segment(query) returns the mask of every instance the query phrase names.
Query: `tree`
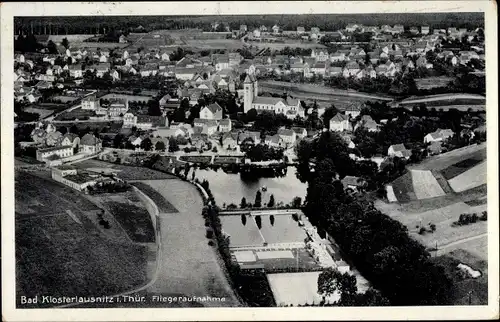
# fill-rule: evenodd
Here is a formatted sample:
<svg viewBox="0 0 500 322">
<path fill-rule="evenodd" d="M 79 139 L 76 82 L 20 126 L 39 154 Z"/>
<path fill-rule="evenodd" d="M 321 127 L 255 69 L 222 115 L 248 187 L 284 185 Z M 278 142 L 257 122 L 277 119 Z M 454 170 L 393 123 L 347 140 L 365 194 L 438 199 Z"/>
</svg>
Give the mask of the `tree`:
<svg viewBox="0 0 500 322">
<path fill-rule="evenodd" d="M 240 205 L 240 209 L 241 207 L 242 209 L 247 207 L 247 202 L 245 197 L 242 197 Z"/>
<path fill-rule="evenodd" d="M 254 207 L 259 208 L 263 205 L 261 205 L 261 200 L 262 196 L 261 195 L 261 191 L 259 191 L 261 190 L 257 191 L 254 204 Z"/>
<path fill-rule="evenodd" d="M 62 44 L 67 50 L 69 47 L 69 42 L 67 38 L 63 38 L 61 45 Z"/>
<path fill-rule="evenodd" d="M 113 139 L 113 147 L 116 148 L 121 148 L 123 143 L 124 137 L 122 134 L 117 134 Z"/>
<path fill-rule="evenodd" d="M 274 207 L 275 203 L 275 199 L 273 194 L 271 194 L 269 201 L 267 205 L 267 206 L 271 208 L 272 207 Z"/>
<path fill-rule="evenodd" d="M 174 152 L 179 151 L 180 148 L 179 147 L 177 141 L 174 137 L 170 137 L 169 140 L 169 144 L 168 151 L 170 152 Z"/>
<path fill-rule="evenodd" d="M 300 208 L 302 204 L 302 198 L 296 196 L 296 197 L 293 198 L 292 203 L 292 207 L 295 208 Z"/>
<path fill-rule="evenodd" d="M 49 40 L 47 44 L 47 48 L 50 54 L 56 54 L 58 53 L 56 44 L 51 40 Z"/>
<path fill-rule="evenodd" d="M 244 227 L 246 224 L 247 219 L 245 214 L 241 214 L 241 221 Z"/>
<path fill-rule="evenodd" d="M 329 267 L 319 274 L 317 283 L 318 293 L 322 295 L 324 300 L 326 300 L 326 297 L 330 296 L 338 292 L 340 293 L 340 298 L 339 303 L 348 304 L 352 302 L 352 298 L 357 292 L 356 277 L 347 273 L 341 273 L 336 269 Z"/>
<path fill-rule="evenodd" d="M 162 115 L 162 111 L 159 105 L 159 102 L 154 100 L 152 100 L 148 102 L 148 115 L 153 116 L 160 116 Z"/>
<path fill-rule="evenodd" d="M 155 150 L 158 151 L 165 151 L 166 147 L 164 142 L 162 141 L 158 141 L 155 145 Z"/>
<path fill-rule="evenodd" d="M 271 226 L 274 226 L 275 219 L 274 215 L 270 215 L 269 217 Z"/>
<path fill-rule="evenodd" d="M 336 108 L 334 104 L 331 105 L 331 106 L 327 108 L 322 116 L 323 122 L 323 126 L 327 128 L 328 128 L 330 120 L 339 112 L 337 108 Z"/>
<path fill-rule="evenodd" d="M 261 219 L 262 220 L 260 215 L 256 215 L 255 217 L 255 221 L 257 226 L 259 230 L 262 228 L 262 223 Z"/>
<path fill-rule="evenodd" d="M 258 113 L 256 109 L 254 108 L 253 108 L 249 110 L 248 111 L 246 114 L 246 118 L 247 122 L 252 122 L 256 120 Z"/>
</svg>

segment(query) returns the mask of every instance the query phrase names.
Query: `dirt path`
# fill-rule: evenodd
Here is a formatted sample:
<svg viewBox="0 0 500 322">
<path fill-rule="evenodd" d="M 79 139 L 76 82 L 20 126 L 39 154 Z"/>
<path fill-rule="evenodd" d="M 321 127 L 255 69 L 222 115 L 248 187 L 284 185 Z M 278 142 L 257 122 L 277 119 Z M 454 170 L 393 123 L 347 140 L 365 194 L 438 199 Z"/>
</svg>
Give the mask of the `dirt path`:
<svg viewBox="0 0 500 322">
<path fill-rule="evenodd" d="M 485 233 L 478 235 L 469 237 L 462 239 L 443 245 L 438 245 L 438 253 L 441 252 L 447 253 L 446 252 L 446 251 L 443 251 L 454 246 L 471 241 L 482 238 L 487 237 L 487 233 Z"/>
</svg>

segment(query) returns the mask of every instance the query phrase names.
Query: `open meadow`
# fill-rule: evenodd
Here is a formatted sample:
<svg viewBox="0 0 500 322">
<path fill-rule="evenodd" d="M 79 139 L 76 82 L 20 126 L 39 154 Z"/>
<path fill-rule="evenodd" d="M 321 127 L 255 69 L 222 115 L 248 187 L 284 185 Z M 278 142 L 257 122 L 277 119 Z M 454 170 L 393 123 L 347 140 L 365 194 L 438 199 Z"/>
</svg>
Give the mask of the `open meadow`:
<svg viewBox="0 0 500 322">
<path fill-rule="evenodd" d="M 16 212 L 15 216 L 16 260 L 18 267 L 16 271 L 16 294 L 20 295 L 33 296 L 37 295 L 70 296 L 110 295 L 130 290 L 146 283 L 150 277 L 151 272 L 148 268 L 148 262 L 155 262 L 155 252 L 144 246 L 130 242 L 125 238 L 114 237 L 110 234 L 105 234 L 94 218 L 101 209 L 78 192 L 53 181 L 20 171 L 16 175 Z M 110 221 L 112 226 L 116 225 L 114 221 Z"/>
</svg>

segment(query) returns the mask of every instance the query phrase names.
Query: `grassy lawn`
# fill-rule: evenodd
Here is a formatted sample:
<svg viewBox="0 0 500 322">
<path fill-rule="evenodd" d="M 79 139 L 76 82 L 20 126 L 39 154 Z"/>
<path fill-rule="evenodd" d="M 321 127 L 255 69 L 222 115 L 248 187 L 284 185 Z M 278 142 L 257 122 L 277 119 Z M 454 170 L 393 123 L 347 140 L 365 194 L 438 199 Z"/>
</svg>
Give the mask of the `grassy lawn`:
<svg viewBox="0 0 500 322">
<path fill-rule="evenodd" d="M 126 193 L 115 194 L 112 196 L 102 196 L 101 199 L 105 206 L 125 230 L 131 239 L 136 242 L 145 243 L 150 243 L 155 241 L 155 231 L 152 224 L 149 212 L 141 205 L 138 199 L 127 198 L 129 194 L 133 194 L 133 192 L 128 192 Z"/>
<path fill-rule="evenodd" d="M 85 119 L 89 117 L 94 116 L 96 115 L 94 111 L 89 110 L 85 110 L 81 108 L 78 108 L 71 111 L 68 111 L 61 114 L 54 119 L 62 121 L 73 120 L 79 119 L 80 120 Z"/>
<path fill-rule="evenodd" d="M 488 301 L 488 283 L 487 262 L 481 259 L 469 252 L 460 249 L 439 257 L 433 258 L 432 260 L 444 267 L 446 274 L 453 280 L 453 287 L 450 293 L 451 300 L 454 305 L 486 305 Z M 462 279 L 457 273 L 457 264 L 462 263 L 469 266 L 474 269 L 481 271 L 482 275 L 478 279 L 468 278 Z"/>
<path fill-rule="evenodd" d="M 128 242 L 124 243 L 105 235 L 87 215 L 93 211 L 98 211 L 99 207 L 84 197 L 81 193 L 49 180 L 19 171 L 16 175 L 15 247 L 16 251 L 16 286 L 17 301 L 22 296 L 48 295 L 57 296 L 91 296 L 110 295 L 129 290 L 146 282 L 148 278 L 147 261 L 152 258 L 145 247 Z M 55 306 L 49 303 L 44 306 Z"/>
<path fill-rule="evenodd" d="M 54 181 L 45 179 L 22 171 L 15 172 L 15 195 L 16 205 L 15 203 L 16 212 L 22 214 L 24 218 L 42 216 L 63 212 L 68 209 L 74 212 L 78 212 L 82 210 L 99 210 L 97 206 L 84 197 L 81 193 Z"/>
<path fill-rule="evenodd" d="M 209 156 L 196 156 L 184 155 L 180 157 L 180 160 L 188 162 L 197 163 L 207 163 L 207 164 L 211 162 L 211 157 Z"/>
<path fill-rule="evenodd" d="M 93 159 L 89 159 L 81 162 L 76 163 L 75 166 L 82 169 L 86 169 L 97 172 L 104 171 L 111 171 L 116 172 L 118 176 L 124 180 L 150 180 L 171 179 L 176 178 L 174 175 L 154 170 L 148 168 L 131 166 L 124 165 L 111 163 L 103 161 Z"/>
<path fill-rule="evenodd" d="M 157 205 L 159 212 L 164 213 L 176 213 L 178 212 L 176 208 L 169 202 L 158 192 L 150 186 L 144 183 L 140 182 L 134 182 L 133 185 L 135 186 L 143 192 L 149 197 L 153 200 L 153 202 Z"/>
</svg>

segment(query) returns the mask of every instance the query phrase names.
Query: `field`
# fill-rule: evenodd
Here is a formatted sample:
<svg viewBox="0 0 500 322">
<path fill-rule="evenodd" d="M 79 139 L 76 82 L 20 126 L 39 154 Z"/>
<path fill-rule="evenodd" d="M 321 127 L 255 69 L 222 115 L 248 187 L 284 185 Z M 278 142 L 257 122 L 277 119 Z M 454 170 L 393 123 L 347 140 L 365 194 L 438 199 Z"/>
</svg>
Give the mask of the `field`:
<svg viewBox="0 0 500 322">
<path fill-rule="evenodd" d="M 49 216 L 53 214 L 57 214 L 63 212 L 67 209 L 78 213 L 83 209 L 86 211 L 98 210 L 99 208 L 76 191 L 51 180 L 46 180 L 25 172 L 16 172 L 15 177 L 15 185 L 16 213 L 23 213 L 23 219 L 40 216 Z"/>
<path fill-rule="evenodd" d="M 55 116 L 55 120 L 65 121 L 68 120 L 72 120 L 81 119 L 79 120 L 85 119 L 89 117 L 94 116 L 96 115 L 94 111 L 90 110 L 85 110 L 81 108 L 77 108 L 70 111 L 67 111 L 60 114 L 56 117 Z"/>
<path fill-rule="evenodd" d="M 293 305 L 294 306 L 308 304 L 319 304 L 322 300 L 322 296 L 317 291 L 317 282 L 320 272 L 304 272 L 300 273 L 286 273 L 268 274 L 267 277 L 274 296 L 275 301 L 277 306 Z M 327 298 L 327 303 L 334 303 L 340 299 L 340 294 L 335 293 Z"/>
<path fill-rule="evenodd" d="M 430 89 L 438 87 L 443 87 L 449 85 L 447 84 L 453 80 L 453 79 L 449 77 L 429 77 L 427 78 L 423 78 L 415 79 L 416 84 L 418 89 Z"/>
<path fill-rule="evenodd" d="M 266 244 L 297 243 L 303 243 L 306 236 L 305 231 L 293 220 L 291 215 L 274 215 L 274 224 L 271 224 L 269 215 L 261 216 L 261 229 L 258 228 L 255 217 L 247 215 L 245 226 L 240 215 L 229 215 L 227 216 L 221 216 L 221 221 L 223 229 L 230 237 L 230 247 L 258 246 L 262 246 Z"/>
<path fill-rule="evenodd" d="M 142 182 L 134 182 L 133 185 L 135 186 L 148 196 L 150 198 L 151 198 L 158 208 L 159 212 L 164 213 L 176 213 L 178 212 L 176 208 L 158 192 L 150 186 Z"/>
<path fill-rule="evenodd" d="M 273 88 L 282 90 L 287 89 L 291 92 L 299 91 L 299 92 L 319 94 L 324 94 L 338 96 L 346 96 L 351 98 L 360 97 L 366 100 L 383 100 L 390 101 L 393 99 L 386 95 L 378 95 L 354 91 L 352 90 L 343 90 L 316 84 L 298 83 L 293 83 L 280 81 L 268 80 L 264 80 L 259 82 L 259 87 Z"/>
<path fill-rule="evenodd" d="M 115 98 L 126 99 L 130 102 L 131 101 L 149 101 L 153 99 L 151 96 L 139 95 L 120 94 L 116 93 L 109 93 L 99 98 L 102 99 L 111 99 Z"/>
<path fill-rule="evenodd" d="M 411 172 L 413 187 L 417 199 L 421 199 L 432 198 L 441 196 L 445 195 L 443 190 L 431 171 L 419 170 L 411 170 Z"/>
<path fill-rule="evenodd" d="M 76 49 L 81 48 L 95 49 L 99 48 L 104 49 L 124 48 L 130 45 L 127 43 L 122 43 L 102 42 L 90 42 L 76 41 L 70 43 L 71 47 Z"/>
<path fill-rule="evenodd" d="M 266 48 L 270 48 L 272 50 L 281 50 L 285 48 L 284 47 L 310 49 L 308 48 L 315 49 L 321 49 L 326 48 L 325 46 L 319 43 L 311 42 L 295 41 L 286 40 L 286 41 L 281 43 L 275 42 L 269 42 L 251 41 L 247 43 L 249 44 L 257 47 L 260 49 Z"/>
<path fill-rule="evenodd" d="M 186 47 L 199 50 L 207 50 L 222 49 L 233 50 L 240 49 L 246 44 L 240 40 L 232 39 L 190 39 L 185 41 L 185 45 L 181 47 Z"/>
<path fill-rule="evenodd" d="M 413 200 L 420 200 L 441 197 L 452 194 L 465 192 L 469 190 L 479 188 L 486 185 L 486 145 L 484 144 L 470 146 L 445 153 L 428 158 L 418 164 L 408 166 L 408 172 L 395 180 L 390 185 L 398 202 L 403 203 L 409 202 Z"/>
<path fill-rule="evenodd" d="M 458 220 L 460 214 L 465 213 L 476 213 L 480 216 L 482 211 L 487 210 L 487 204 L 475 206 L 471 206 L 461 201 L 457 200 L 450 204 L 436 207 L 432 209 L 426 210 L 411 209 L 405 205 L 389 204 L 379 201 L 375 202 L 376 207 L 384 213 L 408 227 L 410 235 L 419 241 L 428 248 L 435 248 L 437 243 L 439 255 L 458 248 L 468 248 L 471 242 L 477 242 L 476 239 L 485 238 L 487 231 L 487 222 L 479 221 L 475 223 L 463 226 L 452 227 L 452 223 Z M 421 227 L 428 227 L 431 223 L 437 226 L 434 233 L 429 232 L 422 234 L 417 233 Z M 486 249 L 476 248 L 477 255 L 484 259 L 487 259 Z"/>
<path fill-rule="evenodd" d="M 485 184 L 487 180 L 487 165 L 486 161 L 484 161 L 464 172 L 449 180 L 449 183 L 452 189 L 456 192 L 460 192 L 468 190 Z"/>
<path fill-rule="evenodd" d="M 99 199 L 104 206 L 109 211 L 125 230 L 130 238 L 135 242 L 142 243 L 151 243 L 155 242 L 155 232 L 149 212 L 147 211 L 133 191 L 116 194 L 105 194 L 99 195 Z"/>
<path fill-rule="evenodd" d="M 24 172 L 16 172 L 16 212 L 15 216 L 16 222 L 15 232 L 16 244 L 16 291 L 18 300 L 21 295 L 83 296 L 96 295 L 110 295 L 130 290 L 147 282 L 150 276 L 147 263 L 155 260 L 155 253 L 148 250 L 148 248 L 119 239 L 110 238 L 102 233 L 100 228 L 90 219 L 99 208 L 79 193 L 52 181 L 43 179 Z M 35 307 L 49 307 L 55 304 L 39 304 Z"/>
<path fill-rule="evenodd" d="M 50 98 L 52 100 L 59 100 L 63 103 L 66 103 L 75 101 L 81 98 L 81 96 L 70 96 L 58 95 Z"/>
<path fill-rule="evenodd" d="M 395 103 L 393 104 L 394 106 L 411 108 L 424 102 L 428 109 L 434 108 L 443 110 L 444 111 L 453 108 L 463 111 L 467 111 L 469 108 L 475 111 L 485 111 L 485 104 L 486 100 L 484 96 L 472 94 L 451 93 L 453 94 L 442 94 L 418 97 L 411 97 Z"/>
<path fill-rule="evenodd" d="M 166 179 L 177 178 L 173 175 L 169 174 L 147 168 L 130 166 L 111 163 L 107 162 L 91 159 L 80 162 L 74 164 L 75 168 L 85 169 L 96 172 L 112 172 L 117 173 L 118 177 L 124 180 L 147 180 L 162 179 Z"/>
<path fill-rule="evenodd" d="M 488 267 L 486 259 L 479 258 L 472 253 L 466 250 L 455 250 L 445 255 L 431 259 L 436 263 L 444 267 L 445 267 L 445 272 L 451 279 L 453 288 L 450 293 L 452 303 L 455 305 L 488 305 Z M 467 265 L 475 270 L 479 270 L 482 275 L 478 278 L 462 278 L 457 273 L 457 265 L 461 263 Z"/>
<path fill-rule="evenodd" d="M 38 108 L 34 107 L 27 107 L 23 109 L 25 112 L 32 113 L 36 113 L 40 115 L 39 119 L 43 119 L 51 115 L 55 112 L 54 110 Z"/>
</svg>

